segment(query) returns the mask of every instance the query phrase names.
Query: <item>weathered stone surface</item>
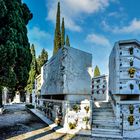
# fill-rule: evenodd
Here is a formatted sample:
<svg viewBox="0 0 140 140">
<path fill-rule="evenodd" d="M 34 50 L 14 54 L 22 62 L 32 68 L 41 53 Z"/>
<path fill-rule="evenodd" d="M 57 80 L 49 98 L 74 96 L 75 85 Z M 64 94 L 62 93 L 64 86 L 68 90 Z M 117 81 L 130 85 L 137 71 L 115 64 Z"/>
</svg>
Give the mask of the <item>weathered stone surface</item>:
<svg viewBox="0 0 140 140">
<path fill-rule="evenodd" d="M 79 94 L 86 95 L 90 95 L 91 93 L 91 79 L 92 59 L 92 55 L 88 53 L 69 47 L 65 47 L 61 49 L 60 49 L 56 55 L 54 56 L 43 66 L 42 71 L 42 83 L 41 94 L 44 95 L 54 95 L 58 94 L 75 95 Z"/>
</svg>

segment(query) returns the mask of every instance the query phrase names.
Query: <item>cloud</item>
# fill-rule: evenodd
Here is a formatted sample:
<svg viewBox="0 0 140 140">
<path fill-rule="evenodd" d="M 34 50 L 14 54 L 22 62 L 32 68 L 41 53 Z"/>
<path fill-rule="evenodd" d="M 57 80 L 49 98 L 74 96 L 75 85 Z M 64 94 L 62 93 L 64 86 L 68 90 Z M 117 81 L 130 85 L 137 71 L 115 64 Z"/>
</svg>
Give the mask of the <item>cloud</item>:
<svg viewBox="0 0 140 140">
<path fill-rule="evenodd" d="M 105 30 L 110 31 L 113 33 L 120 34 L 140 34 L 140 20 L 135 18 L 129 23 L 130 24 L 121 27 L 115 26 L 114 27 L 110 26 L 104 21 L 103 20 L 102 24 Z"/>
<path fill-rule="evenodd" d="M 94 34 L 90 34 L 86 37 L 86 41 L 91 42 L 89 43 L 93 43 L 97 45 L 106 46 L 111 46 L 111 43 L 110 42 L 105 36 L 101 35 Z"/>
<path fill-rule="evenodd" d="M 50 37 L 50 33 L 49 35 L 48 33 L 44 31 L 39 29 L 38 27 L 34 26 L 33 28 L 29 29 L 28 35 L 31 40 L 38 40 L 38 41 L 42 39 L 43 38 L 49 38 Z"/>
<path fill-rule="evenodd" d="M 46 32 L 47 31 L 42 30 L 39 28 L 35 26 L 32 28 L 28 28 L 28 36 L 30 43 L 35 45 L 36 49 L 36 52 L 37 56 L 40 54 L 42 49 L 45 48 L 47 51 L 50 58 L 52 55 L 52 50 L 50 49 L 48 49 L 48 45 L 47 40 L 50 40 L 51 36 L 51 35 Z"/>
<path fill-rule="evenodd" d="M 104 8 L 108 7 L 111 1 L 112 0 L 60 0 L 61 4 L 61 16 L 65 18 L 65 22 L 66 28 L 67 28 L 73 31 L 78 31 L 79 33 L 82 29 L 80 25 L 79 24 L 80 20 L 83 19 L 83 14 L 85 18 L 86 13 L 87 14 L 92 14 L 100 11 L 106 9 Z M 46 0 L 47 7 L 48 11 L 48 14 L 46 19 L 52 21 L 54 24 L 55 22 L 56 16 L 56 12 L 57 2 L 59 1 L 53 0 Z"/>
<path fill-rule="evenodd" d="M 116 27 L 114 31 L 114 32 L 119 33 L 129 33 L 140 34 L 140 20 L 139 20 L 135 18 L 135 19 L 132 20 L 129 25 L 125 26 L 121 28 Z"/>
</svg>

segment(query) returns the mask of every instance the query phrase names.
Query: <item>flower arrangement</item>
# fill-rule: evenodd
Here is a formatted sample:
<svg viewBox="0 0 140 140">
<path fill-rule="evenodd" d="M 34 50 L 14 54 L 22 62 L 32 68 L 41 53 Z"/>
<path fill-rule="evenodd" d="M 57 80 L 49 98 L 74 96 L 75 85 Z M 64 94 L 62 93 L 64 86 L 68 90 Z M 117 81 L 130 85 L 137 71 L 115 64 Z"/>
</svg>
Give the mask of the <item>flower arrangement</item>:
<svg viewBox="0 0 140 140">
<path fill-rule="evenodd" d="M 89 111 L 89 106 L 85 106 L 84 108 L 86 111 L 87 114 Z"/>
<path fill-rule="evenodd" d="M 76 113 L 80 110 L 80 106 L 78 104 L 74 104 L 72 108 L 73 108 L 73 109 Z"/>
<path fill-rule="evenodd" d="M 75 129 L 76 127 L 76 123 L 71 123 L 70 121 L 69 126 L 70 129 Z"/>
<path fill-rule="evenodd" d="M 55 121 L 56 124 L 59 125 L 60 125 L 60 124 L 62 120 L 61 118 L 56 118 Z"/>
<path fill-rule="evenodd" d="M 130 55 L 134 54 L 133 53 L 133 49 L 134 51 L 133 47 L 130 47 L 129 50 Z"/>
<path fill-rule="evenodd" d="M 134 121 L 135 120 L 133 115 L 130 115 L 128 118 L 128 123 L 129 121 L 130 125 L 133 125 Z"/>
<path fill-rule="evenodd" d="M 129 73 L 131 78 L 133 78 L 136 70 L 134 68 L 130 68 L 128 71 L 128 73 Z"/>
<path fill-rule="evenodd" d="M 83 118 L 83 121 L 86 122 L 86 126 L 87 125 L 90 119 L 89 120 L 89 116 L 88 118 L 87 116 Z"/>
<path fill-rule="evenodd" d="M 132 84 L 129 85 L 131 90 L 135 89 L 134 88 L 134 85 Z"/>
<path fill-rule="evenodd" d="M 133 59 L 130 59 L 130 66 L 133 66 Z"/>
<path fill-rule="evenodd" d="M 130 114 L 133 114 L 134 110 L 134 106 L 132 104 L 128 106 L 130 107 L 129 108 Z"/>
</svg>

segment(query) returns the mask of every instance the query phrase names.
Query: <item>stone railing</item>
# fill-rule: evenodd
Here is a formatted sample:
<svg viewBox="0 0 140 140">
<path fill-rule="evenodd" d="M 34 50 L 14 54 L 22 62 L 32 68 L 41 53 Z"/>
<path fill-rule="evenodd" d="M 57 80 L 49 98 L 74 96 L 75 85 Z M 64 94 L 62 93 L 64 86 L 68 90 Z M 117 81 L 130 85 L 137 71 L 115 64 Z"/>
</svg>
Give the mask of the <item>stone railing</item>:
<svg viewBox="0 0 140 140">
<path fill-rule="evenodd" d="M 61 100 L 42 99 L 41 99 L 39 99 L 40 104 L 37 107 L 37 109 L 41 110 L 42 113 L 47 117 L 53 121 L 57 124 L 62 126 L 66 128 L 67 129 L 79 129 L 77 130 L 84 129 L 91 129 L 91 119 L 92 113 L 91 109 L 92 109 L 91 105 L 91 101 L 85 100 L 80 102 L 76 102 Z"/>
</svg>

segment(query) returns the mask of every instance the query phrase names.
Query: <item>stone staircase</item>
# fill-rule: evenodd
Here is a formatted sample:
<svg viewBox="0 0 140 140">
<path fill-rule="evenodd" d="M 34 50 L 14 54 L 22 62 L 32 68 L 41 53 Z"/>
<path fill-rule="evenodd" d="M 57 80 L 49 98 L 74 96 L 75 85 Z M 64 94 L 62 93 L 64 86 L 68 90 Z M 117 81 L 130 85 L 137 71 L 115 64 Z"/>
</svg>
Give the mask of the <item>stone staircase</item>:
<svg viewBox="0 0 140 140">
<path fill-rule="evenodd" d="M 121 130 L 119 129 L 119 125 L 116 121 L 114 113 L 110 102 L 99 102 L 96 104 L 97 103 L 93 104 L 92 122 L 92 136 L 94 137 L 111 138 L 116 139 L 120 139 L 122 138 L 121 134 Z"/>
</svg>

